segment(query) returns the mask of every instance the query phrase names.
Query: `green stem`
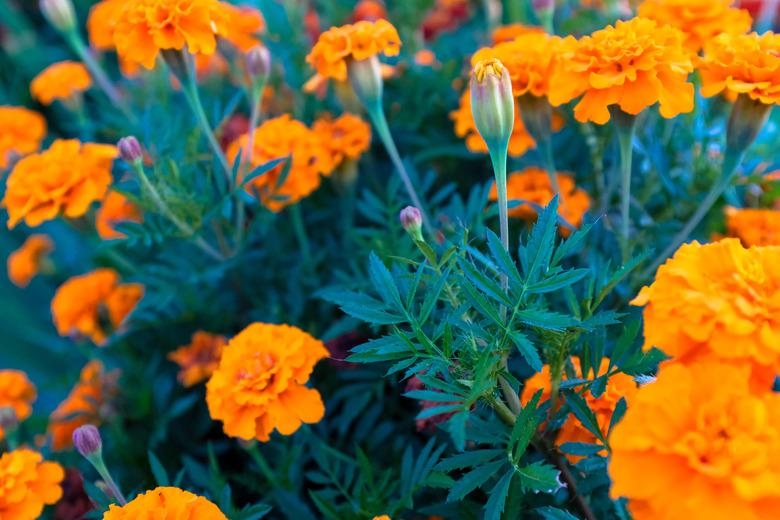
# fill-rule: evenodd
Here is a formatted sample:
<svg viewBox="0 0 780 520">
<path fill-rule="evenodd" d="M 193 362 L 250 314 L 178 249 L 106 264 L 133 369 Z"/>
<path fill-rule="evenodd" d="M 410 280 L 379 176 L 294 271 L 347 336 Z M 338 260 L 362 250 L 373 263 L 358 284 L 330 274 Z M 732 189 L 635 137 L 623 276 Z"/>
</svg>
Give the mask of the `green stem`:
<svg viewBox="0 0 780 520">
<path fill-rule="evenodd" d="M 251 107 L 248 136 L 248 143 L 244 158 L 242 162 L 251 169 L 253 154 L 255 133 L 261 114 L 261 107 L 262 95 L 264 90 L 264 86 L 253 90 L 250 94 L 250 99 Z M 240 248 L 243 241 L 245 222 L 245 205 L 242 197 L 238 195 L 237 199 L 236 222 L 236 227 L 234 240 L 236 251 Z"/>
<path fill-rule="evenodd" d="M 554 159 L 552 143 L 550 138 L 548 137 L 537 140 L 537 144 L 539 151 L 543 158 L 545 169 L 547 172 L 553 190 L 556 194 L 560 192 L 559 184 L 557 178 L 557 173 Z"/>
<path fill-rule="evenodd" d="M 490 147 L 490 153 L 496 184 L 498 199 L 500 234 L 501 243 L 506 251 L 509 252 L 508 206 L 507 193 L 507 146 L 498 146 Z M 508 289 L 508 278 L 505 273 L 501 273 L 500 278 L 502 288 L 505 293 Z M 502 305 L 502 316 L 505 317 L 506 310 Z"/>
<path fill-rule="evenodd" d="M 119 504 L 123 506 L 127 504 L 127 502 L 119 487 L 110 474 L 103 461 L 101 454 L 96 457 L 92 456 L 87 457 L 87 460 L 91 463 L 105 483 L 112 494 Z"/>
<path fill-rule="evenodd" d="M 303 219 L 299 203 L 290 206 L 290 213 L 292 220 L 294 230 L 304 262 L 304 265 L 309 266 L 311 259 L 311 253 L 309 240 Z"/>
<path fill-rule="evenodd" d="M 620 113 L 614 114 L 621 155 L 620 167 L 621 177 L 621 192 L 620 207 L 621 211 L 620 232 L 619 236 L 622 256 L 624 262 L 628 260 L 630 256 L 630 246 L 629 242 L 630 222 L 631 181 L 632 171 L 633 140 L 635 131 L 635 118 L 621 112 L 615 111 Z"/>
</svg>

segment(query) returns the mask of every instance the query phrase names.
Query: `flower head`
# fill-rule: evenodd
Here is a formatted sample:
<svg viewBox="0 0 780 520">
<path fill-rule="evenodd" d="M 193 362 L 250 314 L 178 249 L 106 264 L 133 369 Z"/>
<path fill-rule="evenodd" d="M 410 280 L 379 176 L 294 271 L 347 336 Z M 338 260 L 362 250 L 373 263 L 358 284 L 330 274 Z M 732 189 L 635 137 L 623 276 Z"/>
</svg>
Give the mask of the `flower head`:
<svg viewBox="0 0 780 520">
<path fill-rule="evenodd" d="M 378 0 L 360 0 L 352 11 L 352 19 L 357 22 L 362 20 L 371 21 L 375 21 L 379 19 L 383 19 L 387 16 L 385 8 L 382 2 Z"/>
<path fill-rule="evenodd" d="M 729 207 L 725 209 L 726 219 L 726 225 L 729 236 L 739 238 L 744 246 L 780 246 L 780 211 L 768 209 L 741 209 Z"/>
<path fill-rule="evenodd" d="M 472 113 L 470 92 L 465 91 L 460 99 L 460 104 L 458 109 L 450 113 L 450 117 L 455 123 L 454 127 L 455 133 L 458 137 L 465 138 L 466 147 L 471 151 L 477 153 L 488 153 L 487 144 L 477 130 Z M 536 144 L 524 125 L 520 113 L 519 106 L 515 103 L 514 125 L 509 140 L 508 155 L 515 157 L 522 156 L 527 150 L 535 148 Z"/>
<path fill-rule="evenodd" d="M 124 222 L 141 222 L 143 218 L 138 207 L 122 194 L 116 191 L 110 191 L 103 201 L 96 215 L 95 220 L 96 228 L 100 237 L 105 240 L 111 239 L 124 238 L 124 234 L 114 229 L 114 225 Z"/>
<path fill-rule="evenodd" d="M 737 239 L 725 239 L 718 242 L 704 245 L 694 242 L 681 246 L 670 260 L 659 268 L 653 284 L 643 288 L 631 304 L 644 306 L 645 349 L 655 346 L 680 362 L 702 357 L 713 357 L 734 362 L 742 362 L 771 369 L 772 373 L 780 371 L 780 253 L 780 247 L 744 248 Z"/>
<path fill-rule="evenodd" d="M 139 284 L 119 284 L 119 274 L 111 269 L 101 268 L 86 274 L 71 278 L 58 288 L 51 305 L 52 314 L 58 333 L 63 336 L 76 335 L 90 338 L 95 344 L 102 345 L 110 333 L 120 328 L 128 314 L 132 311 L 143 295 L 143 286 Z"/>
<path fill-rule="evenodd" d="M 70 61 L 63 61 L 51 65 L 45 69 L 34 78 L 30 85 L 30 89 L 32 96 L 44 105 L 48 105 L 57 100 L 66 100 L 87 90 L 92 86 L 92 79 L 86 67 L 81 63 Z"/>
<path fill-rule="evenodd" d="M 667 25 L 675 27 L 685 32 L 685 46 L 693 52 L 697 52 L 703 48 L 706 43 L 716 36 L 722 33 L 737 34 L 743 34 L 751 30 L 752 18 L 747 10 L 733 7 L 734 0 L 646 0 L 639 6 L 638 16 L 656 21 L 660 25 Z"/>
<path fill-rule="evenodd" d="M 332 165 L 336 167 L 346 160 L 358 160 L 363 153 L 369 149 L 371 141 L 371 126 L 359 116 L 345 112 L 335 120 L 327 116 L 319 118 L 312 126 L 312 130 L 319 135 L 321 140 L 330 151 Z"/>
<path fill-rule="evenodd" d="M 265 121 L 254 133 L 251 167 L 255 168 L 273 159 L 290 156 L 291 165 L 287 176 L 282 183 L 278 185 L 285 165 L 280 165 L 265 174 L 250 181 L 246 188 L 251 192 L 256 191 L 265 205 L 272 211 L 279 211 L 288 205 L 293 204 L 309 195 L 319 187 L 321 182 L 321 175 L 328 175 L 334 170 L 330 151 L 319 136 L 300 122 L 292 119 L 287 114 Z M 229 161 L 234 162 L 241 150 L 243 156 L 249 144 L 249 134 L 244 134 L 228 147 L 227 154 Z"/>
<path fill-rule="evenodd" d="M 257 9 L 247 6 L 235 6 L 227 2 L 220 2 L 226 17 L 226 30 L 223 37 L 242 53 L 246 53 L 251 49 L 262 44 L 257 35 L 265 30 L 265 21 L 261 13 Z"/>
<path fill-rule="evenodd" d="M 54 249 L 54 245 L 52 241 L 47 235 L 41 234 L 35 234 L 28 237 L 21 247 L 9 255 L 7 262 L 8 274 L 9 280 L 19 287 L 26 287 L 30 282 L 38 273 L 42 263 L 50 252 Z"/>
<path fill-rule="evenodd" d="M 103 520 L 131 520 L 150 517 L 161 520 L 228 520 L 216 505 L 205 498 L 175 487 L 158 487 L 138 496 L 124 506 L 113 504 L 109 506 L 109 510 L 103 514 Z"/>
<path fill-rule="evenodd" d="M 621 21 L 579 39 L 570 36 L 562 40 L 551 79 L 548 100 L 555 107 L 583 95 L 573 112 L 579 122 L 591 121 L 603 125 L 610 120 L 609 107 L 616 106 L 627 114 L 634 115 L 658 102 L 662 117 L 669 118 L 693 110 L 694 89 L 692 84 L 687 82 L 688 74 L 693 71 L 691 56 L 684 47 L 682 31 L 669 26 L 658 26 L 653 20 L 635 18 L 628 21 Z"/>
<path fill-rule="evenodd" d="M 38 151 L 46 133 L 47 127 L 45 119 L 40 114 L 21 107 L 5 106 L 0 106 L 0 169 L 7 168 L 15 155 L 21 156 Z"/>
<path fill-rule="evenodd" d="M 73 443 L 77 451 L 83 456 L 87 458 L 91 457 L 96 454 L 99 456 L 102 452 L 102 439 L 98 429 L 94 425 L 86 424 L 75 429 L 72 436 Z"/>
<path fill-rule="evenodd" d="M 186 387 L 190 387 L 208 379 L 217 368 L 224 347 L 227 343 L 227 337 L 202 331 L 198 331 L 193 334 L 190 344 L 183 346 L 168 354 L 168 359 L 176 363 L 180 368 L 177 379 Z"/>
<path fill-rule="evenodd" d="M 502 149 L 506 154 L 514 123 L 515 102 L 513 94 L 511 80 L 505 66 L 497 58 L 486 58 L 476 62 L 473 67 L 470 91 L 472 115 L 476 128 L 492 153 L 493 148 Z"/>
<path fill-rule="evenodd" d="M 749 383 L 751 368 L 717 361 L 705 361 L 689 365 L 674 363 L 661 368 L 657 380 L 642 387 L 628 401 L 627 413 L 611 434 L 612 455 L 609 464 L 613 497 L 628 497 L 630 510 L 635 520 L 695 518 L 730 519 L 757 519 L 774 517 L 780 507 L 780 396 L 773 393 L 752 394 Z"/>
<path fill-rule="evenodd" d="M 8 228 L 13 228 L 23 219 L 28 226 L 35 227 L 62 214 L 70 218 L 76 218 L 86 213 L 92 202 L 102 199 L 112 181 L 111 165 L 118 152 L 114 146 L 80 142 L 76 140 L 55 140 L 47 151 L 25 157 L 16 164 L 7 180 L 5 196 L 1 204 L 9 210 Z"/>
<path fill-rule="evenodd" d="M 247 440 L 254 439 L 267 442 L 274 428 L 283 435 L 291 435 L 304 423 L 315 423 L 321 420 L 324 414 L 324 406 L 318 391 L 305 386 L 316 363 L 329 355 L 324 344 L 298 328 L 287 325 L 275 325 L 254 323 L 230 340 L 224 351 L 218 367 L 207 384 L 206 400 L 212 418 L 223 422 L 224 431 L 227 435 Z"/>
<path fill-rule="evenodd" d="M 491 38 L 494 45 L 506 42 L 510 42 L 520 36 L 531 34 L 546 34 L 541 27 L 525 25 L 518 23 L 496 27 L 492 33 Z"/>
<path fill-rule="evenodd" d="M 0 457 L 0 517 L 16 520 L 34 520 L 40 517 L 45 506 L 56 503 L 62 497 L 62 488 L 60 484 L 64 477 L 64 471 L 60 465 L 54 462 L 44 461 L 41 454 L 25 448 L 3 453 Z"/>
<path fill-rule="evenodd" d="M 35 400 L 37 396 L 36 389 L 25 373 L 18 370 L 5 369 L 0 371 L 0 409 L 7 408 L 13 410 L 15 421 L 20 422 L 24 420 L 30 416 L 32 412 L 32 404 Z M 1 425 L 0 428 L 0 440 L 4 439 L 5 433 Z"/>
</svg>

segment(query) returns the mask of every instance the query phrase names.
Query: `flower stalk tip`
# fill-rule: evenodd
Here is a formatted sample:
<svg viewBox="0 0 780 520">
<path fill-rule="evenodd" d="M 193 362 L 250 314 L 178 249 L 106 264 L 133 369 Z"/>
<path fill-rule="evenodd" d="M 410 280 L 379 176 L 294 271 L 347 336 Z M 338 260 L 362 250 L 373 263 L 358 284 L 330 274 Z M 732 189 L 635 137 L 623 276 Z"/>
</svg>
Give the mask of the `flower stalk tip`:
<svg viewBox="0 0 780 520">
<path fill-rule="evenodd" d="M 93 425 L 88 424 L 79 427 L 74 431 L 72 436 L 74 445 L 79 453 L 86 458 L 102 456 L 102 439 L 98 429 Z"/>
<path fill-rule="evenodd" d="M 143 152 L 139 141 L 133 136 L 128 136 L 120 139 L 117 144 L 120 156 L 123 160 L 129 164 L 134 164 L 143 160 Z"/>
<path fill-rule="evenodd" d="M 424 241 L 422 233 L 422 226 L 423 220 L 421 211 L 417 208 L 413 206 L 407 206 L 399 213 L 399 218 L 403 228 L 415 241 Z"/>
<path fill-rule="evenodd" d="M 75 12 L 71 0 L 40 0 L 40 10 L 49 23 L 56 29 L 61 32 L 66 33 L 75 30 L 76 24 Z"/>
<path fill-rule="evenodd" d="M 254 86 L 264 86 L 270 73 L 271 65 L 271 56 L 269 51 L 265 46 L 257 45 L 248 51 L 246 55 L 246 63 L 247 71 L 251 79 Z"/>
</svg>

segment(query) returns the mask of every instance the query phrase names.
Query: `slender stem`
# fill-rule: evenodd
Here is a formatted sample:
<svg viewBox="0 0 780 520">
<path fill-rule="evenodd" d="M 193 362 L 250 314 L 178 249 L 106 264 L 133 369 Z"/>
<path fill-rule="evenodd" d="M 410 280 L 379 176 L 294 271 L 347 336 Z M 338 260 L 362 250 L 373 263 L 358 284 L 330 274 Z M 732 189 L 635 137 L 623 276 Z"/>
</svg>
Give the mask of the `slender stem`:
<svg viewBox="0 0 780 520">
<path fill-rule="evenodd" d="M 507 146 L 490 147 L 490 153 L 496 184 L 498 199 L 500 234 L 501 243 L 506 251 L 509 252 L 508 208 L 507 191 Z M 502 289 L 506 292 L 508 289 L 508 278 L 505 273 L 501 273 L 500 278 Z M 503 313 L 505 318 L 506 309 L 502 305 Z"/>
<path fill-rule="evenodd" d="M 99 474 L 116 500 L 123 506 L 127 504 L 127 502 L 119 487 L 110 474 L 103 461 L 102 456 L 98 457 L 87 457 Z"/>
<path fill-rule="evenodd" d="M 545 170 L 546 170 L 554 193 L 559 193 L 560 191 L 555 164 L 551 139 L 547 136 L 546 138 L 537 139 L 537 146 L 544 162 Z"/>
<path fill-rule="evenodd" d="M 630 255 L 629 237 L 630 227 L 630 209 L 632 168 L 633 140 L 635 129 L 635 118 L 621 112 L 619 116 L 615 114 L 617 132 L 620 148 L 621 192 L 620 207 L 621 211 L 620 232 L 619 236 L 622 256 L 624 262 L 629 259 Z"/>
<path fill-rule="evenodd" d="M 294 230 L 305 265 L 310 265 L 311 255 L 310 245 L 308 236 L 303 219 L 299 203 L 290 206 L 290 213 L 292 220 Z"/>
<path fill-rule="evenodd" d="M 247 150 L 244 151 L 244 157 L 242 161 L 244 165 L 251 169 L 254 147 L 254 139 L 257 126 L 261 115 L 261 105 L 264 86 L 253 90 L 250 94 L 250 103 L 251 103 Z M 239 195 L 237 198 L 236 221 L 236 227 L 234 240 L 236 251 L 240 248 L 243 241 L 245 222 L 245 207 L 244 201 Z M 243 169 L 238 170 L 243 172 Z"/>
</svg>

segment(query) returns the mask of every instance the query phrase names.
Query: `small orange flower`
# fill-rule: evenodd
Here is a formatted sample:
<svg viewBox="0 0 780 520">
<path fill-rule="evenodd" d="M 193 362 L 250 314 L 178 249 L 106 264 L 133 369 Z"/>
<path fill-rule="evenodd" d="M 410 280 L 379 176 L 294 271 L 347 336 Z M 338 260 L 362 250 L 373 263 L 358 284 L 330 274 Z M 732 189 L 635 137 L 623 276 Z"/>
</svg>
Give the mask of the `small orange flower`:
<svg viewBox="0 0 780 520">
<path fill-rule="evenodd" d="M 175 487 L 158 487 L 138 496 L 124 506 L 111 504 L 108 511 L 104 513 L 103 520 L 133 520 L 143 518 L 154 518 L 162 520 L 170 519 L 183 520 L 228 520 L 216 505 L 205 498 Z"/>
<path fill-rule="evenodd" d="M 733 7 L 734 0 L 646 0 L 639 6 L 638 15 L 655 21 L 660 25 L 670 25 L 683 31 L 686 35 L 685 40 L 686 47 L 695 53 L 699 52 L 709 40 L 722 33 L 739 34 L 747 33 L 750 29 L 752 24 L 752 18 L 747 10 Z"/>
<path fill-rule="evenodd" d="M 494 45 L 506 42 L 510 42 L 519 36 L 531 33 L 538 33 L 545 34 L 544 30 L 540 27 L 523 25 L 523 24 L 516 23 L 507 25 L 500 26 L 495 29 L 492 34 L 492 41 Z"/>
<path fill-rule="evenodd" d="M 776 517 L 780 507 L 780 396 L 769 391 L 756 396 L 749 387 L 750 368 L 714 361 L 686 365 L 675 363 L 661 368 L 657 380 L 640 388 L 634 396 L 629 397 L 626 415 L 613 430 L 610 443 L 612 452 L 608 470 L 612 481 L 611 496 L 629 498 L 628 505 L 634 519 L 727 519 L 756 520 Z"/>
<path fill-rule="evenodd" d="M 375 21 L 379 19 L 386 19 L 387 15 L 383 3 L 377 0 L 360 0 L 355 7 L 353 11 L 352 17 L 355 22 L 363 20 L 368 21 Z"/>
<path fill-rule="evenodd" d="M 20 422 L 28 418 L 32 412 L 32 404 L 35 400 L 37 396 L 35 387 L 24 372 L 17 370 L 6 369 L 0 371 L 0 409 L 9 408 L 14 412 L 16 420 Z M 5 438 L 5 432 L 0 424 L 0 442 Z"/>
<path fill-rule="evenodd" d="M 38 151 L 46 133 L 47 127 L 45 119 L 37 113 L 21 107 L 7 106 L 0 106 L 0 170 L 8 167 L 15 155 L 21 156 Z"/>
<path fill-rule="evenodd" d="M 780 104 L 780 36 L 770 32 L 760 35 L 753 33 L 745 35 L 722 34 L 706 43 L 703 57 L 698 65 L 702 81 L 701 94 L 706 97 L 711 97 L 725 90 L 732 95 L 746 94 L 751 99 L 766 104 Z"/>
<path fill-rule="evenodd" d="M 82 143 L 77 140 L 55 140 L 47 151 L 25 157 L 16 164 L 7 180 L 6 191 L 2 204 L 9 212 L 8 228 L 13 228 L 23 219 L 29 227 L 35 227 L 46 221 L 54 219 L 61 213 L 70 218 L 79 217 L 86 213 L 92 202 L 102 199 L 111 183 L 111 165 L 118 152 L 115 146 L 90 143 Z"/>
<path fill-rule="evenodd" d="M 258 34 L 265 30 L 265 21 L 262 15 L 258 10 L 248 6 L 235 6 L 226 2 L 222 2 L 222 7 L 226 15 L 226 31 L 223 37 L 244 54 L 252 48 L 261 44 Z"/>
<path fill-rule="evenodd" d="M 69 449 L 72 445 L 72 435 L 74 430 L 86 424 L 100 425 L 108 412 L 108 408 L 117 391 L 118 370 L 107 372 L 100 361 L 95 360 L 88 363 L 81 371 L 79 380 L 74 386 L 64 401 L 60 403 L 51 415 L 49 421 L 48 432 L 52 440 L 52 449 L 58 451 Z"/>
<path fill-rule="evenodd" d="M 62 496 L 62 490 L 61 483 L 64 478 L 64 470 L 60 465 L 54 462 L 44 461 L 41 454 L 25 448 L 21 448 L 4 453 L 0 457 L 0 518 L 12 520 L 34 520 L 40 517 L 45 506 L 55 504 Z"/>
<path fill-rule="evenodd" d="M 287 114 L 265 121 L 254 133 L 254 139 L 251 164 L 252 168 L 258 167 L 271 160 L 291 156 L 291 164 L 289 172 L 282 185 L 276 186 L 284 169 L 283 164 L 249 182 L 247 189 L 250 193 L 256 191 L 265 205 L 272 211 L 277 212 L 288 205 L 293 204 L 309 195 L 319 187 L 321 182 L 321 175 L 329 175 L 333 170 L 330 152 L 317 134 L 298 121 L 292 119 Z M 249 141 L 249 134 L 244 134 L 228 147 L 227 154 L 229 161 L 235 161 L 240 151 L 245 156 Z"/>
<path fill-rule="evenodd" d="M 58 288 L 51 305 L 54 322 L 59 334 L 63 336 L 75 335 L 87 337 L 98 345 L 103 345 L 110 333 L 120 328 L 128 314 L 133 310 L 143 295 L 143 286 L 139 284 L 119 284 L 119 275 L 113 269 L 101 268 L 86 274 L 71 278 Z"/>
<path fill-rule="evenodd" d="M 208 379 L 217 368 L 223 349 L 228 340 L 223 336 L 202 331 L 198 331 L 193 334 L 190 345 L 182 346 L 168 354 L 168 359 L 179 365 L 178 380 L 186 387 L 190 387 Z"/>
<path fill-rule="evenodd" d="M 254 323 L 230 340 L 223 353 L 219 366 L 207 384 L 206 400 L 212 418 L 223 422 L 224 431 L 227 435 L 247 440 L 256 439 L 264 442 L 269 440 L 271 432 L 275 429 L 282 435 L 291 435 L 304 423 L 310 424 L 319 422 L 324 415 L 324 406 L 318 391 L 305 386 L 316 363 L 329 355 L 324 344 L 298 328 L 287 325 L 277 325 Z"/>
<path fill-rule="evenodd" d="M 729 207 L 725 209 L 726 219 L 726 225 L 729 236 L 739 238 L 744 246 L 780 246 L 780 211 L 768 209 L 741 209 Z"/>
<path fill-rule="evenodd" d="M 662 117 L 669 118 L 693 110 L 694 89 L 692 84 L 687 82 L 689 73 L 693 71 L 691 57 L 683 44 L 684 34 L 671 26 L 659 27 L 653 20 L 635 18 L 628 21 L 618 21 L 615 26 L 608 26 L 578 40 L 571 36 L 562 40 L 550 84 L 548 99 L 553 106 L 559 106 L 583 95 L 574 110 L 575 118 L 581 122 L 607 123 L 610 118 L 609 107 L 615 105 L 627 114 L 636 115 L 658 101 Z"/>
<path fill-rule="evenodd" d="M 381 53 L 387 56 L 394 56 L 398 55 L 401 43 L 396 29 L 391 23 L 384 19 L 380 19 L 374 22 L 363 21 L 338 27 L 334 27 L 322 33 L 306 59 L 309 64 L 314 68 L 319 76 L 343 81 L 347 80 L 347 61 L 353 59 L 358 61 L 365 60 Z"/>
<path fill-rule="evenodd" d="M 138 207 L 130 201 L 122 194 L 116 191 L 110 191 L 103 201 L 96 215 L 96 228 L 99 235 L 103 240 L 122 238 L 126 236 L 122 233 L 115 230 L 113 226 L 123 222 L 142 222 L 143 218 Z"/>
<path fill-rule="evenodd" d="M 726 239 L 705 245 L 694 242 L 681 246 L 670 260 L 658 269 L 654 282 L 648 287 L 644 287 L 631 304 L 644 306 L 645 350 L 655 346 L 679 362 L 685 362 L 702 357 L 713 357 L 733 363 L 742 362 L 768 370 L 773 374 L 780 372 L 780 251 L 780 247 L 744 248 L 738 239 Z"/>
<path fill-rule="evenodd" d="M 41 264 L 46 258 L 49 253 L 54 249 L 54 245 L 51 239 L 47 235 L 39 234 L 35 234 L 28 237 L 21 247 L 9 255 L 7 262 L 8 276 L 10 281 L 19 287 L 27 287 L 32 279 L 38 274 Z"/>
<path fill-rule="evenodd" d="M 415 53 L 414 57 L 414 61 L 418 66 L 425 67 L 432 67 L 438 64 L 437 60 L 436 55 L 432 50 L 428 49 L 421 49 Z"/>
<path fill-rule="evenodd" d="M 338 167 L 345 159 L 358 160 L 362 154 L 369 149 L 371 140 L 371 126 L 356 114 L 345 113 L 333 121 L 328 115 L 316 120 L 311 129 L 319 135 L 321 140 L 331 153 L 331 161 L 334 167 Z"/>
<path fill-rule="evenodd" d="M 86 67 L 81 63 L 70 61 L 62 61 L 49 66 L 36 76 L 31 83 L 30 88 L 32 96 L 44 105 L 48 105 L 57 100 L 66 100 L 87 90 L 92 86 L 92 79 Z"/>
</svg>

